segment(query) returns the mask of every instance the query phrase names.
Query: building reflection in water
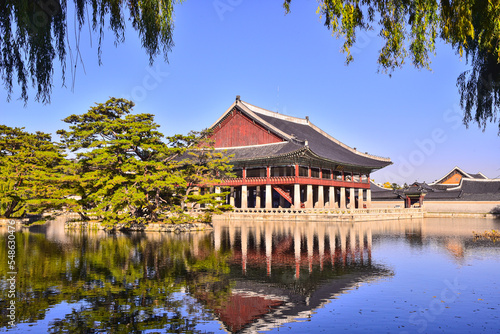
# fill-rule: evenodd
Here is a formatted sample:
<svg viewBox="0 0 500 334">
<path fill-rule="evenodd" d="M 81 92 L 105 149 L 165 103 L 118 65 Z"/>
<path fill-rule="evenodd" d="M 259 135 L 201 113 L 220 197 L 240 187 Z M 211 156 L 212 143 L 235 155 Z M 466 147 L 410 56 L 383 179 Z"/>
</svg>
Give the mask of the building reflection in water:
<svg viewBox="0 0 500 334">
<path fill-rule="evenodd" d="M 357 224 L 349 224 L 262 222 L 240 222 L 236 224 L 226 223 L 214 223 L 214 246 L 217 251 L 230 253 L 229 263 L 232 287 L 230 296 L 216 304 L 199 294 L 199 298 L 219 319 L 227 331 L 245 333 L 269 330 L 289 322 L 302 320 L 311 317 L 315 310 L 342 294 L 364 282 L 369 282 L 379 278 L 393 275 L 392 271 L 382 266 L 372 263 L 372 231 L 369 225 Z"/>
<path fill-rule="evenodd" d="M 232 224 L 215 224 L 214 229 L 214 246 L 216 250 L 229 249 L 233 252 L 232 262 L 241 262 L 242 275 L 246 275 L 248 265 L 258 266 L 265 263 L 267 276 L 272 276 L 272 269 L 273 265 L 293 266 L 295 270 L 295 279 L 299 279 L 301 274 L 301 268 L 306 267 L 310 274 L 313 270 L 313 266 L 317 266 L 321 272 L 327 264 L 333 267 L 337 264 L 345 265 L 349 264 L 364 265 L 371 265 L 372 232 L 370 228 L 363 228 L 361 224 L 351 225 L 329 225 L 325 223 L 312 224 L 294 223 L 254 223 L 248 222 L 236 225 Z"/>
</svg>

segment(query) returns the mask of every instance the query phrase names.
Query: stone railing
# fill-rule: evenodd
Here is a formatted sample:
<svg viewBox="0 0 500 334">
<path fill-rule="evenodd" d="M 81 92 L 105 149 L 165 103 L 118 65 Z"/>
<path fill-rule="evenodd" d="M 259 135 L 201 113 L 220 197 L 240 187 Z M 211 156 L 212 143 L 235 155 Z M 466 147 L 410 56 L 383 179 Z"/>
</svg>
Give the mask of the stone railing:
<svg viewBox="0 0 500 334">
<path fill-rule="evenodd" d="M 385 208 L 363 209 L 346 209 L 310 208 L 303 208 L 299 209 L 291 208 L 274 208 L 270 209 L 260 208 L 248 208 L 244 209 L 240 208 L 235 208 L 233 213 L 258 214 L 319 214 L 342 215 L 347 215 L 354 214 L 358 215 L 363 214 L 386 214 L 409 213 L 422 213 L 424 209 L 420 208 Z"/>
</svg>

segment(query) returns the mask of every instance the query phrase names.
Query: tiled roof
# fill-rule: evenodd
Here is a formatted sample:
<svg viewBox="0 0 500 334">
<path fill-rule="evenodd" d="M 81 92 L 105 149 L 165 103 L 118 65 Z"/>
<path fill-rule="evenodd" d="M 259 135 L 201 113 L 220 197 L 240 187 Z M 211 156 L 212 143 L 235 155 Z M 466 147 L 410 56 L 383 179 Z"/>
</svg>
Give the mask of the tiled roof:
<svg viewBox="0 0 500 334">
<path fill-rule="evenodd" d="M 475 179 L 487 179 L 487 177 L 481 173 L 466 173 L 470 176 Z"/>
<path fill-rule="evenodd" d="M 460 187 L 463 192 L 462 196 L 464 200 L 492 200 L 490 201 L 500 200 L 500 179 L 484 180 L 479 180 L 463 179 Z"/>
<path fill-rule="evenodd" d="M 272 157 L 277 157 L 299 151 L 305 148 L 303 147 L 305 146 L 297 144 L 293 142 L 280 142 L 282 143 L 277 143 L 262 145 L 244 146 L 240 147 L 226 148 L 220 148 L 215 151 L 225 151 L 227 155 L 234 155 L 232 160 L 241 160 L 260 159 L 264 159 Z"/>
<path fill-rule="evenodd" d="M 302 142 L 309 147 L 312 152 L 321 157 L 340 164 L 368 167 L 374 169 L 378 169 L 392 164 L 391 159 L 378 157 L 357 151 L 340 142 L 327 134 L 311 123 L 307 119 L 302 119 L 288 116 L 273 112 L 257 107 L 245 102 L 239 102 L 234 105 L 239 108 L 251 118 L 257 118 L 260 124 L 274 131 L 277 130 L 285 135 L 288 139 L 295 138 L 298 142 Z M 251 152 L 259 154 L 256 150 L 246 152 L 248 158 L 251 158 Z"/>
<path fill-rule="evenodd" d="M 476 173 L 468 173 L 464 171 L 457 166 L 455 166 L 452 170 L 439 179 L 429 184 L 433 186 L 441 182 L 448 176 L 454 172 L 457 172 L 461 174 L 464 178 L 475 179 L 489 179 L 485 175 L 480 172 Z"/>
<path fill-rule="evenodd" d="M 463 178 L 459 186 L 443 190 L 442 188 L 435 185 L 430 186 L 431 190 L 427 194 L 425 198 L 427 200 L 452 200 L 475 201 L 500 201 L 500 179 L 475 179 Z"/>
<path fill-rule="evenodd" d="M 372 182 L 370 182 L 370 184 L 371 196 L 372 200 L 388 200 L 399 199 L 401 198 L 399 194 L 392 189 L 384 188 L 379 186 Z"/>
</svg>

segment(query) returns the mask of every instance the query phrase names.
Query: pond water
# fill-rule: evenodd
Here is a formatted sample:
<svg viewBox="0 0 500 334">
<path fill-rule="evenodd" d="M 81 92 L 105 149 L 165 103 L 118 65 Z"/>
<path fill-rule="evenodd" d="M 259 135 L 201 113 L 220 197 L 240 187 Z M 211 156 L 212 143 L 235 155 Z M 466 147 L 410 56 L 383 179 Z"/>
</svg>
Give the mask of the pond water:
<svg viewBox="0 0 500 334">
<path fill-rule="evenodd" d="M 0 259 L 2 293 L 0 299 L 2 318 L 0 332 L 63 333 L 246 333 L 273 332 L 314 333 L 342 331 L 352 333 L 372 332 L 383 333 L 498 333 L 500 326 L 500 241 L 475 240 L 472 233 L 500 228 L 500 220 L 476 219 L 418 219 L 414 220 L 349 223 L 277 222 L 242 222 L 214 224 L 214 231 L 180 234 L 141 233 L 108 235 L 103 232 L 65 232 L 60 222 L 15 233 L 16 250 L 15 327 L 9 328 L 10 287 L 7 246 L 8 232 L 1 228 Z"/>
</svg>

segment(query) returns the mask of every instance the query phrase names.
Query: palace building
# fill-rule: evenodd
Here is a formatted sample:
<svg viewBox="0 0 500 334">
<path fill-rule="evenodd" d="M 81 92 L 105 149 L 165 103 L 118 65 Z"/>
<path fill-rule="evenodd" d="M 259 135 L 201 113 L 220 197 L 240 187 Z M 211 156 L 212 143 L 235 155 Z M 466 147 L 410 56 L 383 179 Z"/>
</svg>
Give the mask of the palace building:
<svg viewBox="0 0 500 334">
<path fill-rule="evenodd" d="M 423 207 L 429 212 L 445 212 L 492 213 L 498 215 L 500 212 L 500 178 L 489 178 L 480 172 L 476 173 L 469 173 L 458 167 L 454 167 L 451 171 L 446 174 L 432 183 L 420 182 L 415 182 L 404 189 L 395 190 L 382 188 L 372 182 L 371 188 L 372 192 L 373 206 L 378 208 L 385 207 L 403 206 L 405 207 L 418 206 Z"/>
<path fill-rule="evenodd" d="M 235 101 L 217 121 L 209 128 L 216 151 L 221 151 L 230 156 L 236 178 L 226 179 L 215 189 L 220 192 L 220 187 L 230 187 L 230 194 L 227 198 L 227 203 L 239 208 L 337 208 L 342 209 L 371 207 L 370 173 L 391 164 L 391 160 L 361 152 L 342 143 L 311 123 L 307 116 L 303 119 L 289 116 L 266 110 L 243 101 L 237 96 Z"/>
</svg>

